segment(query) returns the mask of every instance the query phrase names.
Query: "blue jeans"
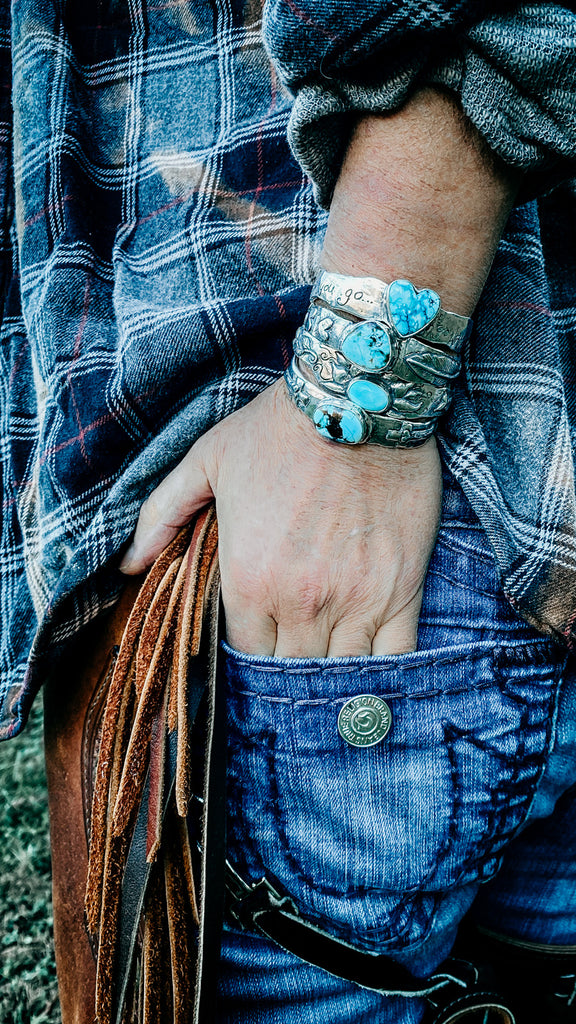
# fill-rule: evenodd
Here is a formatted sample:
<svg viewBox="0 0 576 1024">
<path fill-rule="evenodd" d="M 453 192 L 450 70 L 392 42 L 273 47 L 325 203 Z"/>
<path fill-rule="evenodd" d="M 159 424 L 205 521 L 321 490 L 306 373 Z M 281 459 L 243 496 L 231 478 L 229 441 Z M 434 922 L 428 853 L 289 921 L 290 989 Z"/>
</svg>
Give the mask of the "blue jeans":
<svg viewBox="0 0 576 1024">
<path fill-rule="evenodd" d="M 576 668 L 564 651 L 519 620 L 502 595 L 489 545 L 461 489 L 446 475 L 441 528 L 427 576 L 416 652 L 400 656 L 339 659 L 282 659 L 251 657 L 226 650 L 229 723 L 228 845 L 231 862 L 250 881 L 265 876 L 291 896 L 305 918 L 362 949 L 389 953 L 417 975 L 427 976 L 449 954 L 460 922 L 466 913 L 494 931 L 535 942 L 565 944 L 576 943 Z M 360 988 L 302 962 L 264 939 L 228 928 L 224 931 L 218 1024 L 310 1024 L 329 1020 L 333 1024 L 418 1024 L 426 1006 L 418 999 L 387 997 Z M 374 694 L 386 700 L 392 715 L 391 731 L 377 746 L 353 748 L 337 733 L 337 716 L 343 704 L 357 694 Z"/>
</svg>

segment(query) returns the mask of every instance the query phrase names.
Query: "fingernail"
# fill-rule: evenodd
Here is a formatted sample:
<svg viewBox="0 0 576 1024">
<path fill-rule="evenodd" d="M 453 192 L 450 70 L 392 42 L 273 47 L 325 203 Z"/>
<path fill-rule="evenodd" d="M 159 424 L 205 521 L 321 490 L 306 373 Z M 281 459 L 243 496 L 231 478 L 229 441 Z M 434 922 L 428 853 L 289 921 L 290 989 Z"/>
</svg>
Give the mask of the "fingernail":
<svg viewBox="0 0 576 1024">
<path fill-rule="evenodd" d="M 128 572 L 132 569 L 136 559 L 135 557 L 136 553 L 136 547 L 134 542 L 132 542 L 125 553 L 119 565 L 119 570 L 123 572 Z"/>
</svg>

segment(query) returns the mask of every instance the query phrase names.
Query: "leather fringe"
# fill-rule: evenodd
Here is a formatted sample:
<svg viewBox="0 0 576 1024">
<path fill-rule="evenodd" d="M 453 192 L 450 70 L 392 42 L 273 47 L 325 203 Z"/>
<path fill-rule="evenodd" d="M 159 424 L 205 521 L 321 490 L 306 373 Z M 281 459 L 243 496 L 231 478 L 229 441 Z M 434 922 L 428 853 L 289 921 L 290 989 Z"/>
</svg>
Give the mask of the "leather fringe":
<svg viewBox="0 0 576 1024">
<path fill-rule="evenodd" d="M 190 660 L 199 654 L 203 620 L 218 583 L 216 515 L 212 506 L 199 515 L 192 526 L 182 530 L 151 567 L 129 616 L 115 661 L 104 712 L 91 815 L 88 876 L 86 891 L 86 919 L 97 948 L 96 1021 L 100 1024 L 112 1024 L 112 993 L 118 944 L 121 883 L 136 818 L 144 793 L 148 791 L 146 857 L 153 866 L 142 917 L 139 955 L 121 1019 L 127 1024 L 157 1024 L 158 1020 L 188 1024 L 193 1007 L 194 952 L 198 926 L 197 884 L 186 819 L 191 796 L 191 747 L 188 708 L 188 676 Z M 166 772 L 168 735 L 176 729 L 177 757 L 175 792 L 166 809 Z"/>
</svg>

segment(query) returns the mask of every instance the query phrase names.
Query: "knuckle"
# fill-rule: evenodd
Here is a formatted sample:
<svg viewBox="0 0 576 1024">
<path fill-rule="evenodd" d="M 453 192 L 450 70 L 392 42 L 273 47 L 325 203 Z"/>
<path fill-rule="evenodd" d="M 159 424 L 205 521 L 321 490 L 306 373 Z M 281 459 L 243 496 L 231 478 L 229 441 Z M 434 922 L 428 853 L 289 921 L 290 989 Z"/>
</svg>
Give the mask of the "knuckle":
<svg viewBox="0 0 576 1024">
<path fill-rule="evenodd" d="M 310 622 L 321 616 L 330 602 L 331 596 L 325 580 L 315 576 L 295 577 L 292 572 L 286 573 L 286 566 L 266 564 L 247 565 L 244 561 L 234 559 L 227 564 L 223 577 L 227 590 L 234 593 L 234 600 L 238 603 L 244 603 L 266 609 L 267 614 L 272 614 L 277 621 L 282 620 L 297 623 Z"/>
<path fill-rule="evenodd" d="M 354 619 L 348 618 L 341 618 L 333 627 L 333 636 L 341 643 L 349 644 L 359 648 L 370 648 L 374 636 L 376 632 L 376 628 L 372 621 L 359 622 Z"/>
<path fill-rule="evenodd" d="M 293 617 L 298 620 L 311 621 L 321 616 L 330 604 L 332 595 L 325 579 L 317 575 L 310 575 L 301 579 L 292 586 L 288 595 L 288 604 Z"/>
</svg>

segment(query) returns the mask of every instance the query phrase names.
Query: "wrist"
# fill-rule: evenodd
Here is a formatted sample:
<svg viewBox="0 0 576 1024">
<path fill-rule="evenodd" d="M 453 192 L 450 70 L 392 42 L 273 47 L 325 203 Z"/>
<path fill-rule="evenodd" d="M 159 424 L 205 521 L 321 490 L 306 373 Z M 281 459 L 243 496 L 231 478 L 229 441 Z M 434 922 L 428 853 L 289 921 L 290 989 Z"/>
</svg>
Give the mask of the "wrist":
<svg viewBox="0 0 576 1024">
<path fill-rule="evenodd" d="M 439 295 L 430 289 L 416 290 L 410 281 L 401 279 L 386 283 L 372 277 L 352 277 L 323 271 L 313 288 L 310 309 L 294 340 L 295 357 L 284 375 L 291 401 L 313 424 L 323 439 L 351 445 L 375 444 L 393 448 L 415 448 L 434 434 L 439 418 L 450 405 L 453 383 L 460 370 L 460 354 L 472 324 L 469 318 L 441 309 Z"/>
<path fill-rule="evenodd" d="M 289 443 L 292 452 L 297 452 L 304 462 L 313 461 L 320 465 L 337 465 L 340 472 L 365 475 L 376 471 L 380 473 L 384 465 L 387 472 L 402 474 L 406 482 L 417 482 L 419 470 L 430 465 L 436 465 L 438 457 L 435 438 L 431 437 L 423 444 L 415 448 L 390 448 L 377 445 L 362 445 L 355 447 L 333 443 L 322 438 L 307 418 L 296 408 L 287 391 L 284 377 L 267 389 L 272 407 L 272 417 L 281 429 L 275 432 L 278 441 L 282 446 Z"/>
<path fill-rule="evenodd" d="M 507 169 L 495 164 L 465 124 L 461 111 L 449 96 L 432 90 L 421 91 L 395 115 L 384 117 L 367 116 L 359 122 L 335 189 L 321 262 L 324 269 L 360 276 L 375 276 L 387 281 L 408 277 L 418 288 L 431 287 L 441 295 L 444 307 L 468 316 L 472 313 L 482 289 L 517 188 L 517 180 Z"/>
</svg>

